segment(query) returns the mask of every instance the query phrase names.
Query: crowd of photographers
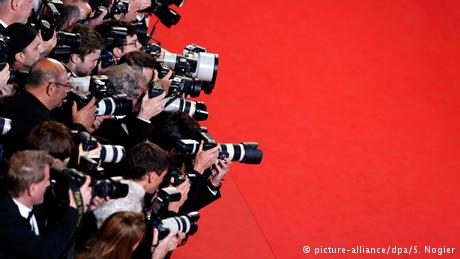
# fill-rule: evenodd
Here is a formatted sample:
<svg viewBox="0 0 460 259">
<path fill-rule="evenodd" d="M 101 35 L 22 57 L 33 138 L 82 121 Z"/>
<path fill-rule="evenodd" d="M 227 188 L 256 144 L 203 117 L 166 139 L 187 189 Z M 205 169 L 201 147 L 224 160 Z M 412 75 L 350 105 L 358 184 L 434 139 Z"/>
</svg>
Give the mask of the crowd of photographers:
<svg viewBox="0 0 460 259">
<path fill-rule="evenodd" d="M 261 163 L 262 152 L 256 143 L 218 144 L 198 121 L 206 120 L 208 116 L 206 104 L 185 99 L 199 96 L 201 92 L 211 94 L 217 77 L 218 55 L 206 52 L 205 48 L 192 44 L 186 46 L 182 54 L 170 53 L 156 44 L 151 44 L 147 28 L 148 19 L 157 19 L 167 27 L 177 24 L 181 16 L 172 9 L 172 5 L 181 6 L 183 1 L 151 0 L 0 0 L 0 258 L 169 258 L 173 250 L 197 231 L 198 211 L 221 197 L 220 190 L 224 176 L 229 172 L 231 161 L 253 164 Z"/>
</svg>

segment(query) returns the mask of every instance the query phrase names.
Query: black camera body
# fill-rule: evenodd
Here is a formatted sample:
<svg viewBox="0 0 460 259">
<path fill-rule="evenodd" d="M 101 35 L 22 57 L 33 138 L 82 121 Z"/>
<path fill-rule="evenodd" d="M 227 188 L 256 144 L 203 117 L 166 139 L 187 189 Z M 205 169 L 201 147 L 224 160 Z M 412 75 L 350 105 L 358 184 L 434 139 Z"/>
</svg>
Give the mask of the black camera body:
<svg viewBox="0 0 460 259">
<path fill-rule="evenodd" d="M 52 181 L 51 189 L 53 194 L 56 198 L 60 199 L 60 197 L 67 197 L 62 193 L 66 193 L 70 186 L 74 186 L 71 188 L 80 188 L 86 180 L 85 174 L 75 169 L 71 168 L 66 168 L 60 172 L 53 173 L 51 183 Z M 109 197 L 113 199 L 125 197 L 128 192 L 128 185 L 120 182 L 116 180 L 110 178 L 106 178 L 102 176 L 93 175 L 91 181 L 90 185 L 92 186 L 92 196 L 98 196 L 102 198 Z"/>
<path fill-rule="evenodd" d="M 187 175 L 182 173 L 182 172 L 179 168 L 175 167 L 170 167 L 168 171 L 168 176 L 171 178 L 173 178 L 173 184 L 176 188 L 178 186 L 187 180 Z"/>
<path fill-rule="evenodd" d="M 99 60 L 100 63 L 102 68 L 107 68 L 115 64 L 115 59 L 114 55 L 110 51 L 104 50 L 101 53 Z"/>
<path fill-rule="evenodd" d="M 125 42 L 128 35 L 128 28 L 119 26 L 112 26 L 105 40 L 107 46 L 115 47 L 119 47 L 123 45 Z"/>
<path fill-rule="evenodd" d="M 169 203 L 172 202 L 179 201 L 181 197 L 181 193 L 174 187 L 165 187 L 167 188 L 162 188 L 158 190 L 158 194 L 156 198 L 154 200 L 151 207 L 151 212 L 155 215 L 162 215 L 167 211 Z"/>
<path fill-rule="evenodd" d="M 128 12 L 130 8 L 130 2 L 128 1 L 118 0 L 113 4 L 111 9 L 110 12 L 110 17 L 112 17 L 117 14 L 121 14 L 124 13 L 124 14 L 128 13 Z"/>
<path fill-rule="evenodd" d="M 46 41 L 52 38 L 54 31 L 58 30 L 62 25 L 64 21 L 62 16 L 64 5 L 61 0 L 46 0 L 43 4 L 39 19 L 32 21 L 33 25 L 37 31 L 40 30 L 42 35 L 42 38 Z"/>
</svg>

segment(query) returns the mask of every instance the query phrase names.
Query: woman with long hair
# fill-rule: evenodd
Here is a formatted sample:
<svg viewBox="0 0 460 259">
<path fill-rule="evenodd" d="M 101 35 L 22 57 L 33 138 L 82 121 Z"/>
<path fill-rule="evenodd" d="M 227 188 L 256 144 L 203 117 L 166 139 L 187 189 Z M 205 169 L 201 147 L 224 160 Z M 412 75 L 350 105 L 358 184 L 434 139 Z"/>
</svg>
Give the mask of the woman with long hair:
<svg viewBox="0 0 460 259">
<path fill-rule="evenodd" d="M 94 239 L 90 243 L 89 249 L 80 254 L 77 255 L 77 259 L 127 259 L 131 257 L 134 251 L 145 234 L 146 228 L 143 213 L 129 212 L 125 211 L 123 212 L 118 212 L 111 215 L 104 223 Z"/>
</svg>

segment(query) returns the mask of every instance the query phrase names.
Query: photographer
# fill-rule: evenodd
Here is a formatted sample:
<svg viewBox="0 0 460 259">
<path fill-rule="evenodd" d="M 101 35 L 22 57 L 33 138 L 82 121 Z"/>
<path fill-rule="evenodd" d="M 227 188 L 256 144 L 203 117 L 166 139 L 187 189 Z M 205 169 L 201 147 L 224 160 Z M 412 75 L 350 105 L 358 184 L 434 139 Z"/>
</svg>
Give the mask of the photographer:
<svg viewBox="0 0 460 259">
<path fill-rule="evenodd" d="M 172 74 L 171 69 L 167 75 L 160 79 L 158 77 L 158 73 L 155 69 L 158 65 L 157 61 L 153 56 L 142 51 L 134 51 L 123 55 L 119 61 L 119 64 L 123 64 L 125 63 L 134 68 L 142 71 L 147 83 L 153 82 L 161 84 L 162 87 L 167 93 L 171 82 L 170 78 Z"/>
<path fill-rule="evenodd" d="M 125 210 L 137 212 L 141 212 L 144 207 L 144 197 L 146 193 L 153 194 L 157 191 L 166 174 L 168 167 L 168 157 L 165 151 L 154 144 L 149 142 L 141 142 L 132 148 L 129 153 L 127 160 L 128 168 L 124 175 L 125 181 L 129 186 L 129 192 L 127 196 L 123 198 L 111 200 L 103 204 L 93 212 L 96 217 L 100 226 L 104 220 L 115 212 Z M 190 187 L 188 179 L 178 187 L 182 195 L 180 201 L 170 203 L 170 208 L 174 210 L 182 205 L 187 198 L 187 194 Z M 177 213 L 178 209 L 175 212 Z"/>
<path fill-rule="evenodd" d="M 103 38 L 95 31 L 84 25 L 77 24 L 65 30 L 67 32 L 80 34 L 81 39 L 78 47 L 72 47 L 72 53 L 69 60 L 65 65 L 70 72 L 72 77 L 82 77 L 91 75 L 92 71 L 96 66 L 102 51 L 105 47 Z"/>
<path fill-rule="evenodd" d="M 94 134 L 108 140 L 113 144 L 123 145 L 128 149 L 139 142 L 147 139 L 151 126 L 150 119 L 158 114 L 163 110 L 164 104 L 164 94 L 153 98 L 149 98 L 147 93 L 147 86 L 142 73 L 125 64 L 113 66 L 108 70 L 107 75 L 109 78 L 109 85 L 111 86 L 108 90 L 108 95 L 113 95 L 126 94 L 128 98 L 132 100 L 133 104 L 132 111 L 123 118 L 103 121 L 100 127 Z"/>
<path fill-rule="evenodd" d="M 195 156 L 185 156 L 177 152 L 175 148 L 176 142 L 182 139 L 193 139 L 201 142 L 201 130 L 197 121 L 185 114 L 180 112 L 164 112 L 152 119 L 154 126 L 150 136 L 149 140 L 157 144 L 165 150 L 169 152 L 172 164 L 183 172 L 188 172 L 188 176 L 191 182 L 191 186 L 189 198 L 181 208 L 181 213 L 199 210 L 221 197 L 220 191 L 222 178 L 229 172 L 230 168 L 231 162 L 227 160 L 218 159 L 218 146 L 208 150 L 203 150 L 203 143 L 200 144 L 199 150 Z"/>
<path fill-rule="evenodd" d="M 107 47 L 106 49 L 112 53 L 117 60 L 121 58 L 125 54 L 134 51 L 139 51 L 142 47 L 141 43 L 138 40 L 138 38 L 132 25 L 126 22 L 111 20 L 99 25 L 95 27 L 95 30 L 105 39 Z M 124 34 L 119 33 L 116 37 L 115 35 L 113 40 L 108 41 L 109 37 L 113 31 L 113 27 L 119 27 L 125 29 Z"/>
<path fill-rule="evenodd" d="M 14 23 L 19 23 L 26 24 L 28 19 L 31 14 L 34 7 L 34 1 L 9 0 L 0 0 L 0 33 L 3 33 L 6 28 L 10 25 Z"/>
<path fill-rule="evenodd" d="M 28 73 L 31 66 L 40 58 L 40 54 L 39 49 L 41 42 L 41 40 L 35 29 L 27 25 L 19 23 L 14 23 L 5 30 L 4 35 L 10 37 L 8 45 L 8 62 L 12 70 Z"/>
<path fill-rule="evenodd" d="M 43 151 L 26 151 L 16 152 L 11 158 L 5 179 L 8 193 L 2 193 L 0 199 L 0 258 L 39 258 L 48 259 L 59 258 L 64 252 L 66 247 L 71 240 L 77 224 L 78 215 L 76 210 L 77 206 L 74 198 L 69 189 L 69 196 L 70 204 L 65 210 L 62 216 L 50 227 L 45 224 L 46 220 L 44 213 L 39 206 L 43 201 L 45 191 L 50 184 L 50 168 L 52 159 Z M 83 206 L 87 208 L 91 196 L 90 179 L 88 176 L 85 182 L 80 188 Z"/>
<path fill-rule="evenodd" d="M 2 116 L 12 119 L 15 125 L 8 135 L 5 145 L 6 150 L 10 155 L 13 151 L 24 149 L 25 145 L 25 136 L 31 129 L 42 121 L 55 119 L 51 112 L 52 110 L 61 106 L 64 98 L 70 89 L 69 81 L 67 76 L 67 72 L 64 66 L 56 60 L 46 58 L 38 60 L 32 67 L 26 83 L 25 90 L 17 92 L 16 94 L 5 99 L 1 112 Z M 95 109 L 94 100 L 93 100 L 81 109 L 77 110 L 76 105 L 73 106 L 72 116 L 73 128 L 81 131 L 88 130 L 93 126 Z"/>
</svg>

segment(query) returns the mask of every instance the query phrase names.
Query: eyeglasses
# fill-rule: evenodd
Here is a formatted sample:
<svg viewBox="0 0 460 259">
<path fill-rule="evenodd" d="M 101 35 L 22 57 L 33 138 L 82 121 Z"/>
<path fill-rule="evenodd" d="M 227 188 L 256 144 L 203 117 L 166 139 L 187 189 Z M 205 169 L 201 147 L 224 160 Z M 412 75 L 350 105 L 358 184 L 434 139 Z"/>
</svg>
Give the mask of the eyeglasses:
<svg viewBox="0 0 460 259">
<path fill-rule="evenodd" d="M 65 84 L 57 82 L 49 82 L 49 84 L 55 84 L 59 86 L 62 86 L 66 88 L 71 88 L 71 84 L 69 83 Z"/>
</svg>

